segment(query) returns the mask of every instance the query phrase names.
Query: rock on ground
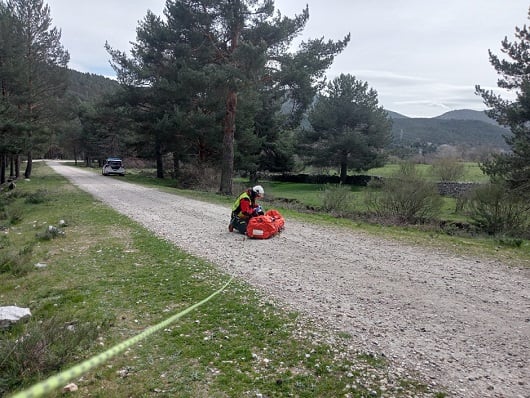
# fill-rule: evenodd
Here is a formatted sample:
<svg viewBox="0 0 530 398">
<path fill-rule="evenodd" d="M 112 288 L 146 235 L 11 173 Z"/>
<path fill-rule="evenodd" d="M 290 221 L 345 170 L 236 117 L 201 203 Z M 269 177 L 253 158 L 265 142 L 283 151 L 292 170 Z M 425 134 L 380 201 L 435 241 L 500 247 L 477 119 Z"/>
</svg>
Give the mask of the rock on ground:
<svg viewBox="0 0 530 398">
<path fill-rule="evenodd" d="M 31 316 L 31 312 L 29 308 L 24 308 L 16 306 L 0 306 L 0 330 L 8 327 L 15 323 L 25 320 Z"/>
</svg>

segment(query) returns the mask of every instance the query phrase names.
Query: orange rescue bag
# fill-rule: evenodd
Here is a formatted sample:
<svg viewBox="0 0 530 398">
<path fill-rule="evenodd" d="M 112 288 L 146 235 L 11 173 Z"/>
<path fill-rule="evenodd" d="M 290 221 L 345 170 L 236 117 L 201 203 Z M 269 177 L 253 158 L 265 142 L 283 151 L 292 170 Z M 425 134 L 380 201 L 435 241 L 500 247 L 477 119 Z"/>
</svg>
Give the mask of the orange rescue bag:
<svg viewBox="0 0 530 398">
<path fill-rule="evenodd" d="M 273 236 L 279 232 L 284 228 L 285 221 L 283 217 L 278 211 L 274 210 L 268 210 L 264 215 L 253 217 L 249 220 L 246 233 L 248 237 L 252 238 L 261 239 L 267 239 Z"/>
</svg>

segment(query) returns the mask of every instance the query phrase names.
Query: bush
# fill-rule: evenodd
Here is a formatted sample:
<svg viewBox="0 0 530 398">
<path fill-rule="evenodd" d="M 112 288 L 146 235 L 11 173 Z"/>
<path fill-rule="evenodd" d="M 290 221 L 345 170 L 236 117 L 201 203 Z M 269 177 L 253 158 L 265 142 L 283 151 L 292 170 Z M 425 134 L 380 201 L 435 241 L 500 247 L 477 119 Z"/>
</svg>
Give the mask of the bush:
<svg viewBox="0 0 530 398">
<path fill-rule="evenodd" d="M 404 163 L 400 168 L 392 177 L 379 181 L 371 181 L 368 186 L 372 189 L 365 197 L 367 207 L 378 216 L 388 218 L 393 218 L 403 222 L 414 223 L 420 220 L 431 218 L 439 215 L 442 204 L 442 200 L 438 192 L 436 184 L 425 180 L 412 163 Z"/>
<path fill-rule="evenodd" d="M 31 263 L 33 249 L 33 245 L 29 245 L 19 250 L 13 249 L 9 250 L 10 244 L 8 240 L 3 240 L 2 245 L 6 248 L 0 252 L 0 273 L 9 273 L 15 276 L 20 276 L 29 273 L 33 267 Z"/>
<path fill-rule="evenodd" d="M 489 183 L 474 189 L 468 196 L 465 207 L 473 224 L 483 231 L 491 235 L 498 235 L 502 234 L 513 237 L 530 237 L 530 206 L 520 195 L 516 195 L 511 191 L 502 183 Z"/>
<path fill-rule="evenodd" d="M 446 182 L 450 181 L 453 182 L 458 181 L 464 176 L 465 172 L 465 166 L 463 162 L 459 162 L 455 159 L 451 158 L 438 158 L 433 162 L 432 167 L 432 174 L 436 177 L 441 181 Z"/>
<path fill-rule="evenodd" d="M 177 187 L 185 189 L 193 189 L 205 191 L 217 191 L 219 187 L 220 177 L 220 171 L 212 167 L 207 167 L 200 165 L 190 164 L 182 167 L 177 178 Z"/>
<path fill-rule="evenodd" d="M 48 191 L 44 189 L 40 189 L 35 192 L 29 193 L 26 196 L 25 202 L 29 204 L 39 204 L 44 203 L 50 200 Z"/>
<path fill-rule="evenodd" d="M 347 214 L 351 212 L 353 195 L 352 197 L 351 187 L 343 185 L 333 185 L 327 184 L 324 188 L 321 195 L 322 199 L 322 210 L 332 213 L 336 214 L 341 215 Z"/>
<path fill-rule="evenodd" d="M 4 213 L 9 225 L 13 225 L 17 224 L 22 221 L 23 217 L 24 210 L 23 207 L 15 204 L 14 204 L 6 208 Z"/>
<path fill-rule="evenodd" d="M 22 333 L 9 333 L 5 332 L 5 338 L 0 339 L 0 375 L 0 396 L 21 386 L 36 377 L 60 370 L 62 365 L 72 361 L 96 340 L 98 332 L 98 326 L 90 322 L 84 323 L 67 322 L 56 318 L 42 321 L 31 321 L 22 327 L 26 330 Z"/>
<path fill-rule="evenodd" d="M 63 230 L 58 227 L 51 225 L 50 225 L 45 228 L 43 232 L 39 233 L 36 234 L 37 239 L 45 241 L 50 240 L 52 240 L 58 237 L 63 237 L 65 234 Z"/>
</svg>

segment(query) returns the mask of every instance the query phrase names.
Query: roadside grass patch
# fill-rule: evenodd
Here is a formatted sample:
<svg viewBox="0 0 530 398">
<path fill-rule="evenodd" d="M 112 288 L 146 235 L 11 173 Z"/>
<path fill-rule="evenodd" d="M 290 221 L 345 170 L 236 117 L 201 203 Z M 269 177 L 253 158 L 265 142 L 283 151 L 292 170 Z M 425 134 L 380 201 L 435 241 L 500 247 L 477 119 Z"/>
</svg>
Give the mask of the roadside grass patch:
<svg viewBox="0 0 530 398">
<path fill-rule="evenodd" d="M 0 252 L 0 274 L 7 273 L 17 276 L 21 276 L 30 272 L 33 267 L 30 260 L 32 255 L 33 245 L 29 244 L 19 249 L 7 244 L 2 245 L 6 248 Z"/>
<path fill-rule="evenodd" d="M 117 213 L 71 185 L 44 165 L 37 162 L 31 182 L 16 185 L 19 190 L 35 191 L 46 186 L 49 200 L 37 203 L 25 203 L 22 221 L 7 231 L 8 239 L 1 242 L 8 247 L 32 247 L 23 263 L 30 267 L 25 274 L 0 273 L 1 305 L 17 305 L 31 308 L 31 321 L 0 332 L 0 395 L 12 393 L 101 352 L 203 299 L 222 286 L 230 278 L 212 265 L 183 252 L 170 243 L 155 237 L 140 225 Z M 223 293 L 166 328 L 74 381 L 79 387 L 76 397 L 257 397 L 316 397 L 347 396 L 356 397 L 379 396 L 383 382 L 387 393 L 397 397 L 414 395 L 420 385 L 422 391 L 429 391 L 421 382 L 404 389 L 388 367 L 358 353 L 347 335 L 339 335 L 313 324 L 292 311 L 286 311 L 269 299 L 262 296 L 242 281 L 234 280 Z M 58 225 L 59 220 L 68 220 L 67 232 L 60 239 L 38 240 L 35 233 L 48 225 Z M 20 339 L 34 343 L 25 350 L 17 351 Z M 25 361 L 37 361 L 39 366 L 19 367 Z M 55 391 L 50 397 L 62 396 L 61 391 Z M 34 268 L 35 263 L 47 264 L 42 268 Z"/>
</svg>

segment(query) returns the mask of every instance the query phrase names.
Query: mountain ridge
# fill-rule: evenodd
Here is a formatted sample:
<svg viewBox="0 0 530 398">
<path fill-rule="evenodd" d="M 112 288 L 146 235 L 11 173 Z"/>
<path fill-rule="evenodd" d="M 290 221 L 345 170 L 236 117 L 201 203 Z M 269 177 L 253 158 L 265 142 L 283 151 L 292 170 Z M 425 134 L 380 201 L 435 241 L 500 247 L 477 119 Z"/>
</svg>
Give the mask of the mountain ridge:
<svg viewBox="0 0 530 398">
<path fill-rule="evenodd" d="M 489 117 L 484 111 L 479 111 L 468 109 L 459 109 L 446 112 L 437 116 L 427 117 L 413 117 L 404 115 L 394 111 L 386 110 L 391 119 L 438 119 L 461 120 L 478 120 L 494 124 L 497 124 L 497 122 Z"/>
<path fill-rule="evenodd" d="M 402 146 L 422 144 L 463 146 L 468 147 L 488 147 L 504 150 L 508 149 L 504 136 L 511 134 L 509 130 L 497 124 L 495 120 L 488 117 L 485 112 L 466 109 L 461 109 L 447 112 L 439 116 L 428 118 L 418 118 L 410 117 L 391 111 L 386 111 L 393 122 L 392 132 L 394 137 L 394 144 Z"/>
</svg>

